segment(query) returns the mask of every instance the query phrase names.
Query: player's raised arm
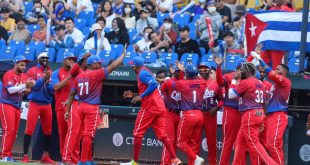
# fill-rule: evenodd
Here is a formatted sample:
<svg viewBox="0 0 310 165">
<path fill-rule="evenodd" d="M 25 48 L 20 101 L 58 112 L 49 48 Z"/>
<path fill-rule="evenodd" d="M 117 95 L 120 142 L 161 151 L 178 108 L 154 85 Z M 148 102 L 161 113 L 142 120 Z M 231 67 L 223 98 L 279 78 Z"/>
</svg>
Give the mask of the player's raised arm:
<svg viewBox="0 0 310 165">
<path fill-rule="evenodd" d="M 114 61 L 108 66 L 107 66 L 106 70 L 107 69 L 108 74 L 112 72 L 114 70 L 121 64 L 122 64 L 124 58 L 126 54 L 126 51 L 127 43 L 124 47 L 122 54 Z"/>
<path fill-rule="evenodd" d="M 223 60 L 223 59 L 219 57 L 215 57 L 214 60 L 217 65 L 216 72 L 216 78 L 217 84 L 221 87 L 223 87 L 225 85 L 224 82 L 222 71 L 221 64 L 222 66 Z"/>
</svg>

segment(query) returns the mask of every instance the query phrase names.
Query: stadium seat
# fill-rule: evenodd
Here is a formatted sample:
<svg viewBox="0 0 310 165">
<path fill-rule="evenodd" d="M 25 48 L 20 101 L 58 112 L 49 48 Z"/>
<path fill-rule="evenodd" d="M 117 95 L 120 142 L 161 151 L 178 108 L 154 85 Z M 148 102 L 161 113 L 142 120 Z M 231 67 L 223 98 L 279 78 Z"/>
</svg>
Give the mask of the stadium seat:
<svg viewBox="0 0 310 165">
<path fill-rule="evenodd" d="M 55 49 L 53 48 L 44 48 L 44 49 L 37 51 L 36 52 L 35 60 L 39 54 L 43 52 L 44 52 L 48 53 L 49 59 L 48 61 L 51 62 L 55 62 Z"/>
<path fill-rule="evenodd" d="M 239 55 L 227 55 L 226 58 L 226 69 L 224 66 L 224 70 L 228 70 L 232 71 L 236 69 L 236 63 L 240 57 Z"/>
<path fill-rule="evenodd" d="M 200 49 L 201 55 L 205 55 L 206 54 L 205 50 L 206 49 L 202 47 L 198 48 Z"/>
<path fill-rule="evenodd" d="M 83 18 L 76 18 L 74 21 L 76 26 L 79 30 L 84 30 L 82 29 L 86 26 L 86 22 L 87 20 Z"/>
<path fill-rule="evenodd" d="M 190 20 L 190 15 L 188 14 L 177 14 L 173 19 L 173 21 L 179 25 L 179 27 L 181 27 L 185 25 L 188 25 Z"/>
<path fill-rule="evenodd" d="M 133 52 L 127 52 L 123 61 L 123 64 L 126 66 L 130 66 L 129 62 L 132 61 L 133 61 L 134 57 L 137 56 L 137 53 Z"/>
<path fill-rule="evenodd" d="M 138 33 L 136 29 L 132 29 L 128 30 L 128 32 L 130 41 L 128 42 L 133 43 L 134 39 L 135 40 Z"/>
<path fill-rule="evenodd" d="M 129 45 L 128 47 L 127 45 L 127 50 L 125 51 L 130 52 L 134 52 L 135 50 L 133 45 Z"/>
<path fill-rule="evenodd" d="M 106 50 L 102 50 L 104 51 L 100 51 L 99 55 L 102 61 L 102 65 L 105 66 L 107 66 L 113 59 L 114 61 L 116 57 L 115 53 L 116 55 L 115 51 L 111 50 L 112 51 Z"/>
<path fill-rule="evenodd" d="M 196 21 L 200 19 L 201 15 L 202 14 L 196 14 L 193 16 L 192 23 L 196 23 Z"/>
<path fill-rule="evenodd" d="M 110 28 L 105 27 L 104 30 L 105 34 L 106 33 L 110 32 L 114 29 Z"/>
<path fill-rule="evenodd" d="M 155 52 L 146 52 L 142 53 L 142 55 L 143 59 L 144 57 L 144 62 L 149 64 L 154 63 L 156 63 L 157 55 Z"/>
<path fill-rule="evenodd" d="M 298 73 L 299 71 L 299 63 L 300 65 L 299 60 L 298 58 L 291 58 L 288 62 L 289 72 L 292 73 Z"/>
<path fill-rule="evenodd" d="M 9 46 L 13 46 L 17 48 L 24 48 L 25 46 L 25 42 L 23 41 L 10 41 Z"/>
<path fill-rule="evenodd" d="M 91 28 L 89 27 L 84 27 L 82 31 L 82 32 L 84 36 L 85 41 L 89 35 L 91 31 Z"/>
<path fill-rule="evenodd" d="M 114 57 L 117 58 L 122 54 L 124 47 L 122 44 L 111 44 L 111 47 L 113 51 L 114 51 L 116 56 Z"/>
<path fill-rule="evenodd" d="M 82 50 L 84 46 L 85 45 L 81 43 L 79 44 L 75 44 L 73 48 L 74 50 L 74 55 L 77 57 L 81 49 Z"/>
<path fill-rule="evenodd" d="M 184 63 L 185 67 L 190 61 L 194 66 L 197 66 L 199 61 L 199 57 L 198 54 L 192 53 L 184 53 L 181 58 L 181 63 Z"/>
<path fill-rule="evenodd" d="M 31 61 L 35 60 L 35 55 L 36 49 L 35 47 L 25 46 L 27 47 L 19 48 L 18 47 L 17 51 L 16 55 L 22 55 L 26 57 L 26 59 L 31 60 Z"/>
<path fill-rule="evenodd" d="M 142 39 L 142 36 L 138 35 L 135 35 L 132 40 L 131 43 L 134 44 L 138 42 L 138 41 Z"/>
<path fill-rule="evenodd" d="M 157 16 L 157 18 L 159 26 L 161 26 L 163 24 L 163 20 L 168 17 L 169 17 L 169 13 L 158 13 Z"/>
<path fill-rule="evenodd" d="M 37 25 L 27 25 L 27 29 L 29 30 L 32 35 L 33 33 L 33 32 L 40 29 L 41 28 Z"/>
<path fill-rule="evenodd" d="M 176 61 L 178 58 L 178 54 L 176 53 L 162 53 L 161 56 L 161 58 L 163 58 L 165 63 L 167 67 L 169 67 L 171 63 L 173 65 Z"/>
<path fill-rule="evenodd" d="M 26 15 L 29 11 L 30 13 L 33 7 L 33 2 L 24 2 L 25 9 L 25 13 Z"/>
<path fill-rule="evenodd" d="M 175 3 L 173 6 L 173 8 L 172 12 L 174 13 L 178 11 L 178 7 Z"/>
<path fill-rule="evenodd" d="M 36 52 L 39 52 L 45 48 L 45 43 L 43 42 L 33 41 L 29 41 L 31 42 L 27 45 L 30 47 L 35 48 Z"/>
<path fill-rule="evenodd" d="M 1 39 L 0 42 L 0 49 L 4 46 L 6 45 L 6 41 Z"/>
<path fill-rule="evenodd" d="M 0 51 L 0 60 L 13 60 L 15 56 L 16 52 L 16 47 L 12 46 L 4 46 Z"/>
<path fill-rule="evenodd" d="M 95 55 L 96 54 L 96 50 L 83 49 L 81 50 L 80 51 L 78 55 L 78 58 L 82 57 L 85 53 L 90 52 L 91 52 L 91 54 Z"/>
<path fill-rule="evenodd" d="M 86 24 L 87 26 L 91 26 L 91 20 L 92 20 L 96 19 L 94 17 L 95 13 L 92 11 L 82 11 L 78 16 L 79 19 L 85 19 L 86 20 Z"/>
<path fill-rule="evenodd" d="M 64 53 L 66 52 L 70 52 L 74 53 L 74 49 L 72 48 L 62 48 L 58 50 L 56 58 L 56 63 L 62 63 L 64 58 Z"/>
<path fill-rule="evenodd" d="M 208 54 L 202 55 L 201 60 L 201 62 L 208 62 L 212 65 L 210 66 L 217 67 L 217 65 L 214 61 L 213 59 L 213 55 L 210 53 Z"/>
<path fill-rule="evenodd" d="M 195 40 L 196 38 L 196 26 L 194 22 L 190 23 L 188 24 L 190 25 L 188 25 L 190 29 L 189 36 L 190 38 Z"/>
</svg>

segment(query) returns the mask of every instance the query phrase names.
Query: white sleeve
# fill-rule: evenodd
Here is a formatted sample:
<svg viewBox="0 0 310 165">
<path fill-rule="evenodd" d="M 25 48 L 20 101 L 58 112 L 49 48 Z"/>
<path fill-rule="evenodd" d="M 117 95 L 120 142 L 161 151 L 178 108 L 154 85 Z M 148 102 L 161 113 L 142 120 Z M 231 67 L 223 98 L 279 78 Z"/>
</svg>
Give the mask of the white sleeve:
<svg viewBox="0 0 310 165">
<path fill-rule="evenodd" d="M 87 40 L 84 45 L 84 49 L 93 49 L 94 47 L 94 45 L 91 45 L 94 43 L 92 39 L 91 38 Z"/>
<path fill-rule="evenodd" d="M 111 50 L 111 47 L 109 41 L 108 42 L 107 38 L 104 38 L 103 42 L 104 48 L 104 50 Z"/>
<path fill-rule="evenodd" d="M 9 94 L 13 94 L 21 92 L 25 90 L 26 89 L 26 85 L 25 84 L 21 84 L 21 85 L 11 87 L 7 88 L 7 89 L 9 93 Z"/>
<path fill-rule="evenodd" d="M 238 97 L 238 96 L 232 88 L 230 88 L 228 94 L 229 99 L 233 99 L 237 97 Z"/>
</svg>

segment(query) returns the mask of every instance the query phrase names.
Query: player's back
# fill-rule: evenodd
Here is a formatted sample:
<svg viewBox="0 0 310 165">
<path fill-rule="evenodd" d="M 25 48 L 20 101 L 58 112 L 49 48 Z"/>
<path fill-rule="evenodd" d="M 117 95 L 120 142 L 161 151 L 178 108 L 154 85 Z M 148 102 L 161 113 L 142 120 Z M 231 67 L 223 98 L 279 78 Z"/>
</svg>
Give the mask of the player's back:
<svg viewBox="0 0 310 165">
<path fill-rule="evenodd" d="M 177 79 L 173 78 L 167 80 L 162 84 L 161 88 L 161 92 L 164 97 L 164 101 L 166 108 L 173 110 L 179 110 L 179 103 L 181 99 L 181 93 L 178 91 L 172 88 L 168 88 L 167 85 L 167 83 L 170 83 L 174 81 L 178 81 Z"/>
</svg>

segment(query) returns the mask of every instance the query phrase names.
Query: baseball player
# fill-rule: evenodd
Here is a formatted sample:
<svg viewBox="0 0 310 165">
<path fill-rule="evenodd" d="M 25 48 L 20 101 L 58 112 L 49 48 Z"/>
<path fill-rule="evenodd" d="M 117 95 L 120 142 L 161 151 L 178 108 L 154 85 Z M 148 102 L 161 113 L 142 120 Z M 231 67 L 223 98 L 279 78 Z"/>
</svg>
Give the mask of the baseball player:
<svg viewBox="0 0 310 165">
<path fill-rule="evenodd" d="M 99 106 L 101 102 L 102 84 L 103 80 L 107 78 L 108 74 L 117 68 L 122 62 L 124 58 L 126 53 L 124 48 L 124 52 L 113 62 L 108 66 L 104 68 L 101 68 L 101 60 L 99 56 L 91 55 L 93 56 L 88 57 L 87 61 L 90 71 L 86 73 L 82 73 L 77 76 L 74 81 L 69 97 L 66 117 L 68 117 L 67 114 L 70 113 L 70 109 L 75 95 L 77 95 L 79 100 L 78 101 L 78 108 L 82 115 L 82 120 L 84 128 L 83 129 L 82 147 L 81 156 L 81 163 L 86 163 L 92 162 L 91 154 L 92 150 L 92 142 L 95 136 L 96 130 L 98 124 L 99 116 Z M 73 72 L 74 74 L 76 69 L 79 73 L 80 66 L 86 58 L 82 58 L 73 68 L 72 74 Z"/>
<path fill-rule="evenodd" d="M 0 100 L 0 110 L 1 110 L 0 114 L 1 122 L 3 130 L 2 135 L 2 160 L 8 162 L 14 162 L 12 155 L 12 148 L 18 131 L 20 119 L 22 97 L 26 90 L 30 88 L 34 85 L 33 82 L 28 81 L 28 76 L 24 73 L 26 68 L 26 65 L 29 61 L 23 56 L 19 55 L 15 57 L 14 62 L 15 63 L 14 68 L 6 72 L 3 77 L 3 85 L 1 89 L 3 94 Z"/>
<path fill-rule="evenodd" d="M 229 99 L 228 96 L 228 92 L 233 76 L 235 72 L 228 73 L 223 75 L 222 74 L 221 64 L 223 63 L 223 59 L 217 57 L 216 56 L 215 61 L 217 63 L 216 74 L 216 79 L 218 86 L 223 87 L 224 87 L 225 90 L 224 107 L 222 123 L 223 139 L 223 147 L 221 153 L 220 161 L 219 164 L 222 165 L 229 165 L 230 163 L 230 158 L 233 146 L 237 136 L 241 123 L 241 114 L 238 109 L 239 107 L 238 103 L 238 99 Z M 242 63 L 246 60 L 242 58 L 237 61 L 237 66 L 236 70 L 239 70 Z"/>
<path fill-rule="evenodd" d="M 71 67 L 75 62 L 76 58 L 73 53 L 67 51 L 64 55 L 63 66 L 55 71 L 53 73 L 51 79 L 51 83 L 54 89 L 55 103 L 55 108 L 57 120 L 59 137 L 60 149 L 60 154 L 62 155 L 65 139 L 67 132 L 68 126 L 67 128 L 67 123 L 64 118 L 68 96 L 69 96 L 70 88 L 70 84 L 71 76 L 69 72 Z"/>
<path fill-rule="evenodd" d="M 216 165 L 217 163 L 217 111 L 222 108 L 223 104 L 223 99 L 222 88 L 219 87 L 215 79 L 210 78 L 211 66 L 211 64 L 207 62 L 201 62 L 199 66 L 198 67 L 199 73 L 201 76 L 206 82 L 206 88 L 203 97 L 204 101 L 203 106 L 203 126 L 205 129 L 206 136 L 208 149 L 208 161 L 210 165 Z"/>
<path fill-rule="evenodd" d="M 289 72 L 288 66 L 281 64 L 276 67 L 276 71 L 274 71 L 260 58 L 259 54 L 254 54 L 254 57 L 258 60 L 260 64 L 264 69 L 267 76 L 270 80 L 274 82 L 274 84 L 271 88 L 270 93 L 270 99 L 269 103 L 267 107 L 267 116 L 264 125 L 264 129 L 266 134 L 265 136 L 266 147 L 271 156 L 278 164 L 282 165 L 284 164 L 283 141 L 283 136 L 286 128 L 288 124 L 287 109 L 288 111 L 288 104 L 291 88 L 291 81 L 286 77 Z"/>
<path fill-rule="evenodd" d="M 244 63 L 234 76 L 230 86 L 228 95 L 229 99 L 231 99 L 239 97 L 239 110 L 242 114 L 242 119 L 240 129 L 236 141 L 235 148 L 235 152 L 233 164 L 240 164 L 244 163 L 245 157 L 245 153 L 240 152 L 239 150 L 244 151 L 244 148 L 248 148 L 250 155 L 254 156 L 258 156 L 264 163 L 272 165 L 277 165 L 277 163 L 270 157 L 265 149 L 259 140 L 260 129 L 265 117 L 265 113 L 263 108 L 263 104 L 265 100 L 265 90 L 262 83 L 254 77 L 255 73 L 255 66 L 251 63 Z M 237 81 L 241 78 L 241 80 L 237 86 Z"/>
<path fill-rule="evenodd" d="M 145 133 L 149 127 L 153 128 L 155 134 L 160 141 L 162 141 L 167 150 L 171 156 L 172 160 L 171 161 L 172 164 L 181 164 L 180 160 L 176 156 L 175 151 L 172 144 L 170 140 L 167 136 L 165 129 L 165 106 L 157 88 L 158 85 L 152 72 L 144 66 L 144 60 L 141 56 L 136 56 L 132 62 L 132 67 L 137 76 L 139 94 L 134 94 L 130 91 L 125 91 L 123 96 L 126 98 L 133 98 L 131 102 L 134 104 L 139 101 L 141 101 L 141 109 L 138 114 L 136 121 L 135 126 L 133 133 L 134 139 L 134 147 L 133 160 L 127 163 L 121 163 L 121 165 L 136 165 L 139 158 L 140 153 L 142 145 L 142 139 Z"/>
<path fill-rule="evenodd" d="M 176 150 L 176 140 L 177 130 L 180 118 L 179 113 L 180 115 L 179 101 L 180 103 L 181 96 L 179 92 L 170 88 L 168 88 L 166 84 L 170 81 L 177 81 L 179 78 L 179 73 L 180 71 L 178 67 L 174 65 L 170 70 L 172 77 L 164 82 L 162 84 L 160 89 L 163 96 L 166 109 L 165 113 L 166 113 L 165 119 L 166 131 L 167 135 L 169 138 L 175 150 Z M 171 156 L 167 150 L 165 146 L 164 146 L 162 151 L 161 164 L 164 165 L 171 165 Z"/>
<path fill-rule="evenodd" d="M 72 103 L 70 113 L 68 111 L 67 113 L 68 107 L 67 105 L 65 116 L 65 120 L 67 120 L 68 124 L 68 129 L 64 145 L 64 150 L 62 154 L 62 159 L 63 163 L 72 164 L 77 164 L 80 159 L 80 142 L 82 138 L 83 134 L 83 127 L 82 116 L 82 112 L 78 107 L 78 97 L 76 94 Z M 79 62 L 84 56 L 84 60 L 81 64 L 79 74 L 87 74 L 90 70 L 87 69 L 87 57 L 91 54 L 86 54 L 79 59 Z M 73 80 L 76 76 L 73 72 L 71 75 Z M 71 72 L 73 69 L 69 71 Z"/>
<path fill-rule="evenodd" d="M 197 79 L 198 72 L 197 68 L 192 65 L 188 65 L 185 69 L 185 73 L 186 79 L 184 80 L 180 80 L 167 83 L 168 87 L 178 91 L 181 93 L 180 110 L 181 110 L 180 115 L 180 121 L 178 126 L 177 137 L 177 145 L 180 150 L 184 152 L 187 156 L 189 165 L 200 165 L 204 163 L 204 159 L 198 156 L 198 152 L 199 152 L 197 148 L 200 144 L 201 135 L 203 123 L 203 116 L 201 111 L 202 109 L 203 97 L 205 90 L 205 81 L 202 79 Z M 182 72 L 184 70 L 182 65 L 178 65 L 178 66 Z"/>
<path fill-rule="evenodd" d="M 29 110 L 27 116 L 26 128 L 25 132 L 24 141 L 24 156 L 22 160 L 23 163 L 29 162 L 28 152 L 31 141 L 31 138 L 36 126 L 38 118 L 39 116 L 41 121 L 44 138 L 44 152 L 41 158 L 41 163 L 49 163 L 53 164 L 54 162 L 50 157 L 48 153 L 48 149 L 52 131 L 52 109 L 51 104 L 53 92 L 53 88 L 50 82 L 51 70 L 48 66 L 48 60 L 49 58 L 47 53 L 43 52 L 37 58 L 38 64 L 28 70 L 27 74 L 30 79 L 36 81 L 34 86 L 31 88 L 31 92 L 28 96 L 29 102 Z"/>
</svg>

